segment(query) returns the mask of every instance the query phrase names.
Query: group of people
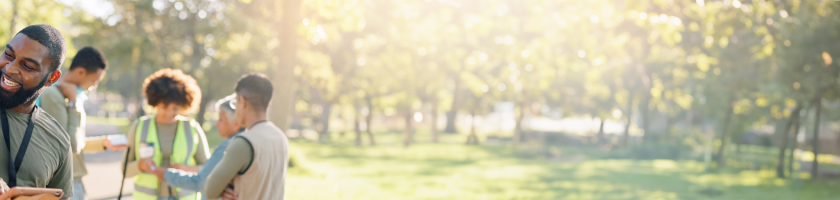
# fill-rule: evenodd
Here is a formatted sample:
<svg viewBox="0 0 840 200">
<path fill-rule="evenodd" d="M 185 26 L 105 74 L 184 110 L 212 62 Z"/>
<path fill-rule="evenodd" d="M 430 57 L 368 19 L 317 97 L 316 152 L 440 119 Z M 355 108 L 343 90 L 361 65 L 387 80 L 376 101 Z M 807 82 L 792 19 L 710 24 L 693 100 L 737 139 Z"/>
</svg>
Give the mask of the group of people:
<svg viewBox="0 0 840 200">
<path fill-rule="evenodd" d="M 267 110 L 271 101 L 274 86 L 265 75 L 255 73 L 242 76 L 234 86 L 235 93 L 219 101 L 216 105 L 219 115 L 216 125 L 219 135 L 226 139 L 210 154 L 206 138 L 201 125 L 185 115 L 200 105 L 201 96 L 200 89 L 192 77 L 174 69 L 161 69 L 145 79 L 142 90 L 149 106 L 155 109 L 154 114 L 141 117 L 132 124 L 124 142 L 108 137 L 86 137 L 84 103 L 88 92 L 98 85 L 108 67 L 106 57 L 93 47 L 82 48 L 74 57 L 67 72 L 63 73 L 59 69 L 65 58 L 65 42 L 61 33 L 50 25 L 31 25 L 18 32 L 5 47 L 0 63 L 0 119 L 5 147 L 0 149 L 0 195 L 15 186 L 63 189 L 62 199 L 85 199 L 85 187 L 81 180 L 88 173 L 84 163 L 84 154 L 105 151 L 126 151 L 122 178 L 134 177 L 133 198 L 142 200 L 247 199 L 283 199 L 285 176 L 288 163 L 288 140 L 279 128 L 267 120 Z"/>
</svg>

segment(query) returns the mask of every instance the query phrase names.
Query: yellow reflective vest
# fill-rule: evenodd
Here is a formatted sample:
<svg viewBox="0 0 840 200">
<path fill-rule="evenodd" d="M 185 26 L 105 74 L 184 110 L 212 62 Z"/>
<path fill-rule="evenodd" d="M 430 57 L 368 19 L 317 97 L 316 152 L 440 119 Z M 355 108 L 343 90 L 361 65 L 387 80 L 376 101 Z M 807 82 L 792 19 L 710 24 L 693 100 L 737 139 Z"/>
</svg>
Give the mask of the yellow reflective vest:
<svg viewBox="0 0 840 200">
<path fill-rule="evenodd" d="M 174 142 L 173 151 L 170 157 L 170 163 L 180 163 L 195 167 L 196 163 L 194 156 L 198 150 L 199 137 L 197 129 L 199 123 L 194 123 L 190 118 L 180 116 L 176 118 L 179 122 Z M 146 116 L 141 118 L 135 133 L 135 155 L 138 160 L 141 158 L 140 152 L 140 147 L 147 146 L 154 146 L 154 153 L 151 159 L 156 163 L 162 163 L 162 159 L 156 126 L 154 118 Z M 158 200 L 158 188 L 161 182 L 154 174 L 143 172 L 134 177 L 134 187 L 133 198 L 139 200 Z M 200 192 L 172 187 L 173 196 L 181 200 L 196 200 L 200 199 Z"/>
</svg>

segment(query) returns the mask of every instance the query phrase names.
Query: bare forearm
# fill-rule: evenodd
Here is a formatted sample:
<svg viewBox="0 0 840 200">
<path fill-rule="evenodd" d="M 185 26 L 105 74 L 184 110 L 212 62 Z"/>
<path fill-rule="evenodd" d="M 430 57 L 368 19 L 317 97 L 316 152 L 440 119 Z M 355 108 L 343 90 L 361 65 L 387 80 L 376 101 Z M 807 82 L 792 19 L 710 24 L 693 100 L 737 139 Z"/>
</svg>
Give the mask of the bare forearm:
<svg viewBox="0 0 840 200">
<path fill-rule="evenodd" d="M 96 153 L 105 151 L 105 144 L 104 146 L 105 137 L 103 136 L 99 136 L 101 137 L 87 138 L 85 146 L 83 150 L 82 149 L 82 153 Z"/>
</svg>

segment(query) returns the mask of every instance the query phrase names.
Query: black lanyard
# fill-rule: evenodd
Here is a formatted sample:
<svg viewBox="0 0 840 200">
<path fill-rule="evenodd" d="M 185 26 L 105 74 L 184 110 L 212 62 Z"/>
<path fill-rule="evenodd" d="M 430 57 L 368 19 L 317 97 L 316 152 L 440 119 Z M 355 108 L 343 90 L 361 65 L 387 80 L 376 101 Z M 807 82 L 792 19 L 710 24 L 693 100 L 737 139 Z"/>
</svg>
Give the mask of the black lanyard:
<svg viewBox="0 0 840 200">
<path fill-rule="evenodd" d="M 8 187 L 13 187 L 17 186 L 17 171 L 19 171 L 26 151 L 29 145 L 34 126 L 32 122 L 31 115 L 28 123 L 27 128 L 24 134 L 24 137 L 20 146 L 19 147 L 17 155 L 15 160 L 11 155 L 12 154 L 10 142 L 10 134 L 8 118 L 7 114 L 5 109 L 0 109 L 0 120 L 2 123 L 2 131 L 3 131 L 6 148 L 9 153 L 8 171 L 9 177 Z"/>
</svg>

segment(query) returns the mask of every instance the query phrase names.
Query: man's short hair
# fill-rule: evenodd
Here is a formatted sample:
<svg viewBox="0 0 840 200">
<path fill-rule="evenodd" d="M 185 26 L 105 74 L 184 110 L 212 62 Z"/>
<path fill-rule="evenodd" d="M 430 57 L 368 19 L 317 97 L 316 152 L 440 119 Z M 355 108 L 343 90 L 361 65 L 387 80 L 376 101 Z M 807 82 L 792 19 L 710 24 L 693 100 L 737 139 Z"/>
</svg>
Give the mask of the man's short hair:
<svg viewBox="0 0 840 200">
<path fill-rule="evenodd" d="M 237 95 L 233 94 L 219 100 L 216 104 L 216 110 L 221 113 L 222 113 L 227 116 L 228 120 L 233 121 L 235 121 L 236 118 L 235 113 L 235 106 L 231 105 L 234 101 Z"/>
<path fill-rule="evenodd" d="M 75 56 L 72 61 L 69 69 L 72 70 L 79 67 L 83 68 L 89 72 L 95 72 L 99 70 L 105 70 L 109 67 L 106 59 L 104 55 L 98 50 L 92 47 L 85 47 L 78 51 L 78 52 Z"/>
<path fill-rule="evenodd" d="M 53 71 L 63 64 L 66 52 L 66 46 L 64 38 L 62 34 L 58 30 L 53 27 L 49 25 L 43 24 L 37 24 L 29 26 L 17 33 L 19 34 L 23 34 L 43 45 L 48 48 L 48 56 L 51 62 L 50 70 Z"/>
<path fill-rule="evenodd" d="M 235 91 L 237 95 L 241 95 L 244 99 L 250 103 L 259 111 L 265 111 L 267 110 L 273 94 L 273 88 L 272 84 L 269 80 L 264 74 L 255 73 L 251 73 L 243 76 L 238 80 L 235 87 Z"/>
</svg>

